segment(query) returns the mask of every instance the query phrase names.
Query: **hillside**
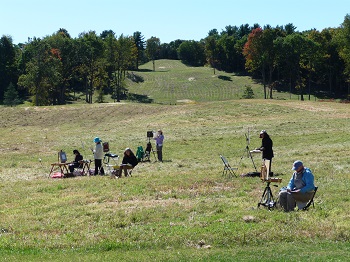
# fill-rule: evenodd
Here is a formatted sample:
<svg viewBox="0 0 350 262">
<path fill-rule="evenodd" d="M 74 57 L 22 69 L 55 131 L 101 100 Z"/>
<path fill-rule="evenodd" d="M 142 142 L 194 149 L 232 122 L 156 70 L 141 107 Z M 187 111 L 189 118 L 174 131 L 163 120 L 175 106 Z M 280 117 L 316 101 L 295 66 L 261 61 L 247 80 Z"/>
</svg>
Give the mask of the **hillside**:
<svg viewBox="0 0 350 262">
<path fill-rule="evenodd" d="M 345 261 L 349 253 L 350 228 L 348 209 L 349 200 L 350 163 L 347 152 L 350 145 L 350 115 L 349 104 L 287 100 L 239 100 L 201 102 L 172 105 L 129 103 L 3 108 L 0 111 L 0 188 L 0 255 L 6 261 L 187 261 Z M 272 188 L 274 196 L 289 180 L 293 161 L 300 158 L 313 171 L 319 190 L 315 199 L 315 205 L 306 212 L 285 213 L 279 210 L 270 211 L 256 207 L 265 186 L 258 178 L 224 177 L 219 153 L 225 155 L 233 166 L 238 166 L 238 174 L 254 171 L 253 165 L 245 153 L 246 142 L 245 137 L 248 127 L 251 135 L 250 148 L 258 147 L 261 142 L 257 134 L 265 128 L 273 138 L 275 154 L 273 170 L 283 182 Z M 67 152 L 68 160 L 72 159 L 72 149 L 79 149 L 87 160 L 92 158 L 90 148 L 95 135 L 110 143 L 111 152 L 121 155 L 126 146 L 136 151 L 138 145 L 147 146 L 146 131 L 163 129 L 165 137 L 163 163 L 156 162 L 140 163 L 135 169 L 132 177 L 112 180 L 108 176 L 98 177 L 87 176 L 63 179 L 48 179 L 49 165 L 57 160 L 57 152 L 62 149 Z M 254 160 L 259 169 L 260 156 L 254 156 Z"/>
<path fill-rule="evenodd" d="M 253 90 L 256 98 L 263 98 L 263 88 L 261 84 L 257 83 L 248 76 L 242 76 L 217 70 L 215 76 L 212 68 L 204 67 L 194 67 L 186 66 L 178 60 L 156 60 L 155 64 L 156 72 L 153 71 L 152 61 L 139 67 L 139 71 L 132 72 L 132 78 L 137 82 L 128 81 L 129 92 L 149 96 L 155 103 L 170 104 L 175 104 L 193 102 L 215 101 L 237 99 L 241 99 L 247 86 L 250 86 Z M 289 99 L 289 94 L 274 92 L 274 99 Z"/>
</svg>

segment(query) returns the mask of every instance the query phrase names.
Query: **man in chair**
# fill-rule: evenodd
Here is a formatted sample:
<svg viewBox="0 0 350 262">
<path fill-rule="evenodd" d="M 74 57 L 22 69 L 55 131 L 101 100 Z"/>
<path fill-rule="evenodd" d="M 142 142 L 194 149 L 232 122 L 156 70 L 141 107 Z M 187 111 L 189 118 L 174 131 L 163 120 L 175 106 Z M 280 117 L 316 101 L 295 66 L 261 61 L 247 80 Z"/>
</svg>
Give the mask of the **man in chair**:
<svg viewBox="0 0 350 262">
<path fill-rule="evenodd" d="M 305 167 L 301 161 L 297 159 L 293 164 L 292 170 L 295 170 L 285 190 L 280 191 L 280 203 L 283 208 L 285 212 L 293 211 L 297 204 L 299 210 L 303 209 L 307 204 L 307 203 L 313 196 L 315 188 L 314 181 L 314 176 L 309 168 Z"/>
</svg>

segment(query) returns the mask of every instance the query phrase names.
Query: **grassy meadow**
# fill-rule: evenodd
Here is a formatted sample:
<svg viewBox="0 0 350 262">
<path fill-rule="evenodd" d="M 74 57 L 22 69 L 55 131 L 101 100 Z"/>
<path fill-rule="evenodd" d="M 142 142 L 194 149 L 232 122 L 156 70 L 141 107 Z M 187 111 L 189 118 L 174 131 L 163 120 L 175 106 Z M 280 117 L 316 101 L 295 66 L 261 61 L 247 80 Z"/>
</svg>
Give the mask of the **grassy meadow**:
<svg viewBox="0 0 350 262">
<path fill-rule="evenodd" d="M 288 100 L 244 100 L 231 97 L 216 102 L 214 98 L 200 101 L 180 95 L 167 98 L 164 91 L 157 99 L 158 103 L 147 104 L 133 103 L 78 104 L 44 107 L 2 107 L 0 111 L 0 188 L 0 261 L 292 261 L 345 261 L 349 258 L 350 244 L 349 186 L 350 110 L 348 103 Z M 315 206 L 304 212 L 285 213 L 277 209 L 270 211 L 263 207 L 256 208 L 266 185 L 257 178 L 239 177 L 230 178 L 222 176 L 223 165 L 218 155 L 223 154 L 233 166 L 238 166 L 238 174 L 254 171 L 252 163 L 245 153 L 246 142 L 245 135 L 249 127 L 251 138 L 249 148 L 258 147 L 261 142 L 258 136 L 261 129 L 266 129 L 273 139 L 275 155 L 272 166 L 275 175 L 282 178 L 282 183 L 272 188 L 274 195 L 288 182 L 292 173 L 291 168 L 294 160 L 301 159 L 313 172 L 319 189 L 315 198 Z M 135 169 L 131 178 L 111 179 L 107 176 L 88 176 L 60 179 L 49 179 L 50 163 L 57 162 L 57 152 L 62 149 L 67 152 L 68 160 L 73 160 L 72 150 L 77 149 L 88 159 L 92 159 L 91 149 L 95 135 L 109 142 L 111 152 L 121 155 L 126 146 L 136 151 L 138 145 L 147 146 L 146 131 L 160 129 L 164 131 L 164 163 L 156 162 L 151 154 L 151 162 L 140 163 Z M 139 89 L 152 90 L 146 80 Z M 255 165 L 260 166 L 260 155 L 254 155 Z M 187 98 L 195 103 L 176 103 Z"/>
<path fill-rule="evenodd" d="M 156 103 L 167 104 L 179 104 L 197 102 L 218 101 L 236 99 L 241 99 L 247 86 L 251 87 L 254 92 L 254 98 L 263 98 L 263 89 L 260 83 L 253 80 L 248 76 L 242 76 L 232 73 L 227 73 L 222 71 L 216 70 L 215 75 L 213 69 L 208 67 L 192 67 L 184 65 L 181 61 L 173 60 L 156 60 L 155 65 L 156 70 L 154 73 L 152 63 L 148 63 L 141 66 L 139 71 L 133 73 L 138 81 L 128 81 L 129 92 L 139 94 L 146 95 Z M 274 92 L 273 99 L 298 99 L 298 95 L 291 95 L 281 92 Z"/>
</svg>

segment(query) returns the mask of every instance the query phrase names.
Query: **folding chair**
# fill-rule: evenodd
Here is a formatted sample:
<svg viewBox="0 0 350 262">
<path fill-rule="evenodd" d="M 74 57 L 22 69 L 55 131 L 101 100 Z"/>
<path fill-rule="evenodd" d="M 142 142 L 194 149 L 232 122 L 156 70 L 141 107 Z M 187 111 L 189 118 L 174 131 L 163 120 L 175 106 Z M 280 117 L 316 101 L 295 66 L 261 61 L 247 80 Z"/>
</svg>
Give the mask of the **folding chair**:
<svg viewBox="0 0 350 262">
<path fill-rule="evenodd" d="M 312 197 L 307 204 L 302 210 L 307 210 L 310 206 L 312 204 L 314 208 L 314 198 L 318 188 L 319 187 L 315 186 L 314 192 Z"/>
<path fill-rule="evenodd" d="M 106 153 L 104 156 L 103 163 L 105 164 L 107 171 L 108 174 L 110 175 L 114 175 L 118 172 L 119 168 L 119 156 L 115 154 L 110 153 Z"/>
<path fill-rule="evenodd" d="M 225 176 L 228 176 L 230 178 L 234 176 L 236 177 L 238 176 L 234 173 L 239 169 L 236 167 L 231 167 L 229 163 L 225 157 L 221 155 L 220 156 L 221 160 L 223 161 L 224 167 L 222 174 Z"/>
</svg>

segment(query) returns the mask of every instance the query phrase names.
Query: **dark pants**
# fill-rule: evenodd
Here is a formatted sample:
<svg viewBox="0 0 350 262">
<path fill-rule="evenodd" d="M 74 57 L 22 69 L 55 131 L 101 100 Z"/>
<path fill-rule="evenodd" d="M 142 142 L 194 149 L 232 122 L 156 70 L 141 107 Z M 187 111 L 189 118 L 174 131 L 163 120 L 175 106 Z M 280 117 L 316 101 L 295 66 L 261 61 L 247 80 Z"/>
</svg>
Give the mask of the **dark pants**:
<svg viewBox="0 0 350 262">
<path fill-rule="evenodd" d="M 128 165 L 121 165 L 119 169 L 118 174 L 117 176 L 120 177 L 122 176 L 122 173 L 124 169 L 124 174 L 126 178 L 128 175 L 128 171 L 126 170 L 133 169 L 133 167 Z"/>
<path fill-rule="evenodd" d="M 74 164 L 70 164 L 69 167 L 70 172 L 73 173 L 74 169 L 77 168 L 81 167 L 79 163 L 72 163 Z"/>
<path fill-rule="evenodd" d="M 164 146 L 156 145 L 157 153 L 158 161 L 162 162 L 163 161 L 162 156 L 162 147 Z"/>
<path fill-rule="evenodd" d="M 94 160 L 95 166 L 95 171 L 94 175 L 98 175 L 98 174 L 100 170 L 100 174 L 103 175 L 104 175 L 104 170 L 102 164 L 102 159 L 96 159 Z"/>
<path fill-rule="evenodd" d="M 281 191 L 279 195 L 281 208 L 282 207 L 286 212 L 291 211 L 293 211 L 296 205 L 298 204 L 298 208 L 301 209 L 306 206 L 306 203 L 312 198 L 313 194 L 313 192 L 308 192 L 304 193 L 298 192 L 293 192 Z"/>
</svg>

